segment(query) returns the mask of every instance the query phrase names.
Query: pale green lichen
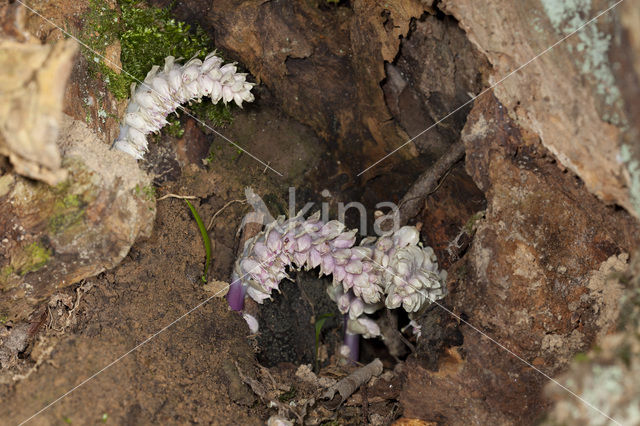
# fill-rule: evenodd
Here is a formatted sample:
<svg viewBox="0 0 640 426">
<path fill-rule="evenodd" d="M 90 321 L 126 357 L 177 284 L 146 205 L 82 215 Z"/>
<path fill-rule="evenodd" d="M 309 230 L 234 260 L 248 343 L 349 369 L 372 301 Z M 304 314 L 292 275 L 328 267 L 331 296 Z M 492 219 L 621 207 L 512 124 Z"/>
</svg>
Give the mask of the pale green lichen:
<svg viewBox="0 0 640 426">
<path fill-rule="evenodd" d="M 606 336 L 586 354 L 580 354 L 570 366 L 569 371 L 558 378 L 558 382 L 571 391 L 571 393 L 553 383 L 547 385 L 547 392 L 556 402 L 549 412 L 546 420 L 541 424 L 550 425 L 584 425 L 591 426 L 612 424 L 612 418 L 616 424 L 629 425 L 640 425 L 640 383 L 637 379 L 640 375 L 640 258 L 635 258 L 629 270 L 619 282 L 625 289 L 622 299 L 617 332 Z"/>
<path fill-rule="evenodd" d="M 581 55 L 579 66 L 580 72 L 593 78 L 596 92 L 604 101 L 605 105 L 610 106 L 622 107 L 622 99 L 620 91 L 616 85 L 615 78 L 608 60 L 608 53 L 611 42 L 611 35 L 604 33 L 598 29 L 596 22 L 585 25 L 591 17 L 592 0 L 540 0 L 545 12 L 555 30 L 564 35 L 568 35 L 578 31 L 576 35 L 578 42 L 575 46 L 575 51 Z M 603 119 L 617 125 L 624 125 L 623 119 L 617 112 L 605 111 L 602 115 Z M 567 48 L 573 53 L 570 43 Z"/>
<path fill-rule="evenodd" d="M 0 286 L 5 283 L 6 283 L 9 277 L 13 274 L 14 274 L 14 269 L 11 265 L 7 265 L 0 269 Z"/>
<path fill-rule="evenodd" d="M 478 212 L 471 216 L 471 217 L 465 224 L 463 228 L 464 230 L 468 235 L 472 235 L 473 232 L 477 222 L 485 217 L 485 211 L 483 210 Z"/>
<path fill-rule="evenodd" d="M 625 164 L 627 170 L 630 178 L 629 190 L 630 200 L 637 214 L 640 215 L 640 164 L 637 159 L 634 158 L 630 145 L 623 144 L 621 147 L 619 157 L 619 161 Z"/>
</svg>

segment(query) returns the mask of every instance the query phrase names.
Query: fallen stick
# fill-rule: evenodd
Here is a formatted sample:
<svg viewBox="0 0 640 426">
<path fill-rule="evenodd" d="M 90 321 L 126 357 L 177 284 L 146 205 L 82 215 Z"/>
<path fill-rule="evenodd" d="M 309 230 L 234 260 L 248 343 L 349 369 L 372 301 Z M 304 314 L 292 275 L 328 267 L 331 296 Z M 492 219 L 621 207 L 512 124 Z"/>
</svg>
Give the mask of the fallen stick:
<svg viewBox="0 0 640 426">
<path fill-rule="evenodd" d="M 368 382 L 372 377 L 380 375 L 383 370 L 382 362 L 377 358 L 365 366 L 358 369 L 331 387 L 323 394 L 322 398 L 326 400 L 323 404 L 327 409 L 334 410 L 340 406 L 345 401 L 362 385 Z"/>
<path fill-rule="evenodd" d="M 420 175 L 401 200 L 399 204 L 400 222 L 401 225 L 406 224 L 408 220 L 416 216 L 421 209 L 424 198 L 436 190 L 443 175 L 458 161 L 463 158 L 465 151 L 462 141 L 458 141 L 450 147 L 449 151 L 441 157 L 426 171 Z"/>
</svg>

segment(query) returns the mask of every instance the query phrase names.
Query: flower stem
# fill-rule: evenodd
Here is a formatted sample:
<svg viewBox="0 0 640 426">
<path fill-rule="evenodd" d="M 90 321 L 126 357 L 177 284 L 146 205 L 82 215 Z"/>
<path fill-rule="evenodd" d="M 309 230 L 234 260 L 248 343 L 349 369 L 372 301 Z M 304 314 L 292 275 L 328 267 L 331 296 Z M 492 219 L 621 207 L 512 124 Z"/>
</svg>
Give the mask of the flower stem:
<svg viewBox="0 0 640 426">
<path fill-rule="evenodd" d="M 231 309 L 235 311 L 242 311 L 244 307 L 245 290 L 241 280 L 237 279 L 232 282 L 229 288 L 226 298 L 228 302 Z"/>
<path fill-rule="evenodd" d="M 345 315 L 345 330 L 344 339 L 343 343 L 349 348 L 349 359 L 354 363 L 358 362 L 359 356 L 359 349 L 360 335 L 356 334 L 352 334 L 346 331 L 346 326 L 348 315 Z"/>
</svg>

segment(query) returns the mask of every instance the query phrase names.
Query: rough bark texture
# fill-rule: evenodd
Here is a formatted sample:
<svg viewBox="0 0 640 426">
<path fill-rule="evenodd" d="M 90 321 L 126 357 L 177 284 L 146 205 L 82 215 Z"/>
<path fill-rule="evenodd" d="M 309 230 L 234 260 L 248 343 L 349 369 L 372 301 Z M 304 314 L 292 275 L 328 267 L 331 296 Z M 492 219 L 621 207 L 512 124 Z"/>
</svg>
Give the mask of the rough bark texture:
<svg viewBox="0 0 640 426">
<path fill-rule="evenodd" d="M 432 1 L 393 2 L 384 4 L 370 0 L 357 0 L 350 2 L 350 7 L 332 7 L 322 2 L 245 1 L 232 0 L 215 3 L 212 7 L 208 1 L 198 1 L 176 5 L 178 15 L 200 23 L 214 32 L 216 44 L 241 61 L 258 81 L 267 86 L 278 98 L 285 112 L 311 127 L 333 147 L 334 153 L 341 161 L 338 171 L 353 176 L 409 139 L 407 134 L 391 117 L 380 86 L 386 77 L 384 65 L 394 61 L 399 49 L 401 38 L 407 35 L 412 18 L 418 18 L 431 8 Z M 403 160 L 415 156 L 415 149 L 409 145 L 380 166 L 387 169 Z"/>
<path fill-rule="evenodd" d="M 383 86 L 386 102 L 393 116 L 411 138 L 417 137 L 414 142 L 420 153 L 429 154 L 435 159 L 442 155 L 451 144 L 459 140 L 460 134 L 472 105 L 467 105 L 449 116 L 449 114 L 467 102 L 485 87 L 490 68 L 486 59 L 470 42 L 452 17 L 439 13 L 434 15 L 426 14 L 420 19 L 413 20 L 410 33 L 402 41 L 399 53 L 394 63 L 386 64 L 387 77 Z M 439 125 L 433 125 L 442 119 Z"/>
<path fill-rule="evenodd" d="M 400 223 L 405 224 L 419 212 L 425 198 L 436 190 L 439 182 L 454 165 L 457 162 L 464 157 L 464 146 L 461 142 L 452 146 L 450 150 L 437 161 L 434 165 L 421 175 L 420 175 L 416 181 L 409 189 L 399 204 L 400 216 Z"/>
<path fill-rule="evenodd" d="M 467 255 L 450 269 L 449 295 L 445 302 L 456 312 L 475 326 L 547 374 L 552 375 L 564 368 L 576 352 L 586 350 L 598 336 L 611 328 L 617 316 L 618 287 L 604 285 L 602 277 L 623 267 L 627 254 L 636 246 L 637 225 L 624 211 L 608 208 L 588 192 L 579 179 L 562 171 L 536 135 L 517 126 L 492 95 L 477 100 L 463 132 L 467 155 L 467 170 L 487 198 L 486 219 L 477 223 L 475 237 Z M 407 416 L 458 424 L 518 423 L 525 419 L 533 419 L 542 412 L 546 403 L 539 392 L 547 379 L 466 325 L 462 324 L 463 345 L 448 352 L 436 374 L 419 367 L 417 360 L 409 369 L 407 386 L 401 398 Z"/>
<path fill-rule="evenodd" d="M 637 216 L 634 206 L 639 198 L 640 178 L 636 154 L 626 156 L 625 149 L 635 151 L 629 144 L 634 140 L 630 131 L 635 125 L 638 108 L 638 51 L 627 47 L 638 47 L 637 19 L 633 25 L 634 6 L 625 2 L 505 80 L 495 88 L 495 96 L 501 101 L 518 124 L 537 133 L 543 144 L 561 163 L 579 176 L 590 191 L 606 202 L 620 204 Z M 580 2 L 485 0 L 444 0 L 441 7 L 456 17 L 469 38 L 487 57 L 494 69 L 492 82 L 496 82 L 547 48 L 614 3 L 608 0 Z M 635 192 L 630 197 L 629 187 Z M 627 160 L 626 167 L 620 160 Z"/>
<path fill-rule="evenodd" d="M 609 419 L 614 419 L 618 424 L 629 425 L 640 424 L 640 413 L 637 408 L 640 404 L 640 383 L 637 378 L 640 373 L 640 262 L 636 255 L 626 273 L 607 277 L 611 284 L 616 285 L 618 280 L 625 285 L 625 294 L 620 298 L 621 310 L 616 333 L 605 336 L 596 348 L 588 354 L 584 354 L 573 362 L 568 372 L 557 378 L 562 384 L 569 387 L 578 395 L 601 409 L 603 413 L 597 413 L 581 401 L 557 386 L 547 385 L 546 392 L 555 402 L 544 424 L 549 426 L 560 424 L 569 426 L 607 424 Z"/>
<path fill-rule="evenodd" d="M 54 187 L 11 174 L 0 177 L 0 202 L 3 207 L 0 212 L 0 235 L 4 236 L 0 244 L 0 287 L 2 294 L 0 301 L 0 319 L 13 322 L 28 318 L 34 309 L 52 295 L 55 290 L 113 267 L 123 259 L 136 238 L 150 233 L 155 213 L 155 198 L 148 193 L 150 178 L 136 166 L 135 160 L 124 154 L 109 150 L 82 122 L 63 116 L 58 144 L 63 152 L 63 166 L 69 173 L 68 179 Z"/>
</svg>

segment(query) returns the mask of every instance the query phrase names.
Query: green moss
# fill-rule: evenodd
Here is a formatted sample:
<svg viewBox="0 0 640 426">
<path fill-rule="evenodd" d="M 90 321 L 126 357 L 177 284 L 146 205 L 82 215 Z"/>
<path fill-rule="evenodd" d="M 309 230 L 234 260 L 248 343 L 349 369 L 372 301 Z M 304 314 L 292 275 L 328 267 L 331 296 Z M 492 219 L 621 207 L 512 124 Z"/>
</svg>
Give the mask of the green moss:
<svg viewBox="0 0 640 426">
<path fill-rule="evenodd" d="M 23 276 L 31 272 L 35 272 L 47 264 L 50 258 L 52 253 L 50 249 L 46 248 L 39 242 L 34 242 L 27 246 L 19 253 L 15 256 L 12 262 L 12 266 L 19 275 Z"/>
<path fill-rule="evenodd" d="M 587 354 L 582 352 L 578 353 L 574 356 L 574 361 L 577 362 L 584 362 L 588 361 L 589 358 Z"/>
<path fill-rule="evenodd" d="M 134 190 L 135 194 L 140 197 L 142 197 L 146 200 L 149 201 L 153 201 L 156 197 L 156 188 L 151 185 L 147 185 L 143 187 L 138 186 L 137 184 Z"/>
<path fill-rule="evenodd" d="M 163 66 L 165 57 L 170 56 L 187 60 L 195 56 L 203 58 L 212 50 L 213 40 L 199 27 L 193 28 L 184 22 L 176 20 L 171 16 L 170 7 L 163 8 L 151 7 L 138 0 L 118 0 L 118 8 L 111 10 L 104 0 L 90 0 L 90 10 L 85 19 L 85 23 L 81 38 L 93 50 L 103 55 L 107 46 L 119 40 L 121 47 L 121 61 L 124 72 L 118 74 L 108 66 L 102 58 L 87 50 L 84 53 L 95 75 L 102 75 L 110 91 L 120 100 L 129 98 L 132 83 L 143 81 L 151 68 L 155 65 Z M 195 103 L 191 108 L 195 116 L 216 126 L 224 125 L 231 121 L 231 112 L 229 107 L 221 103 L 214 106 L 211 102 Z M 177 119 L 168 130 L 180 138 L 184 132 Z"/>
<path fill-rule="evenodd" d="M 0 269 L 0 289 L 4 290 L 10 276 L 14 274 L 14 268 L 10 265 L 8 265 Z"/>
<path fill-rule="evenodd" d="M 122 68 L 127 71 L 119 74 L 109 68 L 103 59 L 91 52 L 85 53 L 89 62 L 97 65 L 97 69 L 106 77 L 109 88 L 120 100 L 128 97 L 131 84 L 144 78 L 153 65 L 162 65 L 166 56 L 190 58 L 196 55 L 203 57 L 208 53 L 211 40 L 201 28 L 192 29 L 188 24 L 173 19 L 168 8 L 147 7 L 143 2 L 132 0 L 118 0 L 119 9 L 110 9 L 103 0 L 90 0 L 90 11 L 86 17 L 84 29 L 82 36 L 87 45 L 103 55 L 106 47 L 118 40 L 121 46 L 121 56 Z"/>
<path fill-rule="evenodd" d="M 484 218 L 485 214 L 485 210 L 483 210 L 474 214 L 465 224 L 463 228 L 465 232 L 469 235 L 471 235 L 472 234 L 476 224 L 480 219 Z"/>
<path fill-rule="evenodd" d="M 292 386 L 288 391 L 282 393 L 278 398 L 280 402 L 286 403 L 292 400 L 296 397 L 297 392 L 296 388 Z"/>
<path fill-rule="evenodd" d="M 203 102 L 195 103 L 189 107 L 190 111 L 197 117 L 213 125 L 213 126 L 222 127 L 231 123 L 233 118 L 230 107 L 222 103 L 213 104 L 205 99 Z"/>
<path fill-rule="evenodd" d="M 85 214 L 84 207 L 84 203 L 78 195 L 72 194 L 66 194 L 65 196 L 55 201 L 52 214 L 48 226 L 49 229 L 54 235 L 68 229 L 74 225 L 78 224 L 83 218 Z"/>
<path fill-rule="evenodd" d="M 184 134 L 185 131 L 178 117 L 173 115 L 167 118 L 168 123 L 165 127 L 164 130 L 170 135 L 177 138 L 181 138 Z"/>
</svg>

